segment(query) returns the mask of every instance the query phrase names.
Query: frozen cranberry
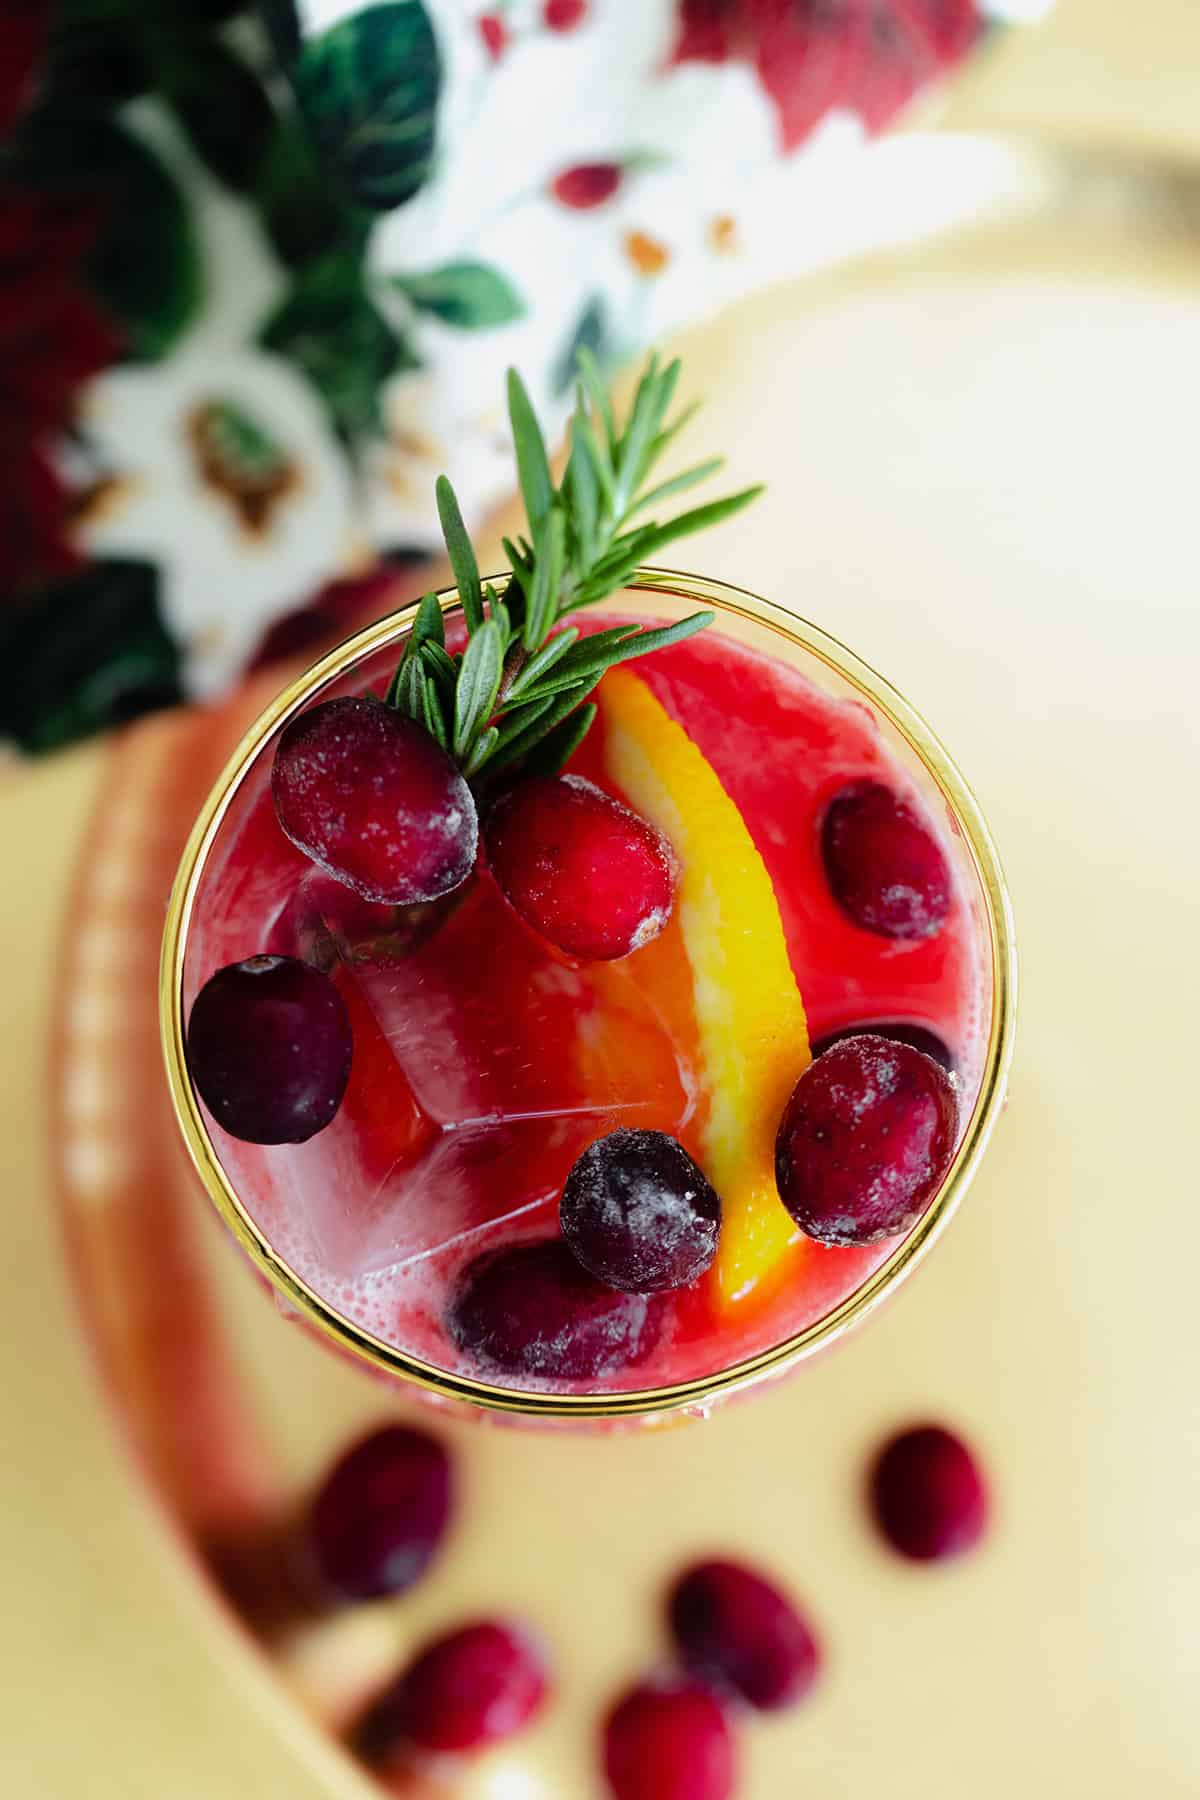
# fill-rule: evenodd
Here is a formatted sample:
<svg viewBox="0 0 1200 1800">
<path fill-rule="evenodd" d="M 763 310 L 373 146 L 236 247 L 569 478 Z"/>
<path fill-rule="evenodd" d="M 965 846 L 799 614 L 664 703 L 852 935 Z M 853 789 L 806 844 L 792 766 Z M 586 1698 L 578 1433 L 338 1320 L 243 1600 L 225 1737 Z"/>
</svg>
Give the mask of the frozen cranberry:
<svg viewBox="0 0 1200 1800">
<path fill-rule="evenodd" d="M 864 1033 L 837 1043 L 809 1065 L 795 1086 L 781 1120 L 776 1143 L 776 1178 L 780 1197 L 794 1220 L 809 1236 L 830 1245 L 863 1245 L 905 1231 L 928 1205 L 951 1163 L 956 1139 L 957 1111 L 953 1081 L 937 1063 L 909 1046 Z"/>
<path fill-rule="evenodd" d="M 721 1200 L 679 1141 L 660 1131 L 621 1128 L 594 1142 L 576 1161 L 567 1178 L 560 1203 L 560 1225 L 567 1244 L 583 1267 L 610 1286 L 637 1294 L 676 1288 L 693 1281 L 711 1265 L 716 1251 L 721 1219 Z"/>
<path fill-rule="evenodd" d="M 725 1686 L 759 1710 L 775 1710 L 793 1704 L 808 1693 L 819 1667 L 818 1643 L 801 1615 L 778 1587 L 746 1565 L 716 1558 L 695 1565 L 678 1580 L 668 1600 L 671 1629 L 687 1667 L 700 1678 Z"/>
<path fill-rule="evenodd" d="M 587 0 L 545 0 L 543 11 L 543 19 L 547 28 L 559 32 L 567 32 L 578 26 L 587 14 Z"/>
<path fill-rule="evenodd" d="M 869 1475 L 870 1504 L 877 1527 L 896 1551 L 914 1560 L 937 1560 L 971 1549 L 984 1533 L 988 1516 L 988 1496 L 985 1477 L 964 1441 L 942 1427 L 928 1424 L 906 1430 L 892 1438 L 879 1453 Z"/>
<path fill-rule="evenodd" d="M 459 1628 L 431 1642 L 375 1704 L 359 1732 L 360 1747 L 372 1762 L 386 1762 L 397 1744 L 407 1744 L 429 1752 L 453 1753 L 477 1750 L 511 1737 L 527 1724 L 545 1701 L 549 1683 L 544 1657 L 528 1633 L 501 1621 L 485 1621 Z"/>
<path fill-rule="evenodd" d="M 499 60 L 507 46 L 508 34 L 505 22 L 498 14 L 483 14 L 477 21 L 479 34 L 485 48 L 493 60 Z"/>
<path fill-rule="evenodd" d="M 587 210 L 601 206 L 613 197 L 621 184 L 622 170 L 620 163 L 606 162 L 577 164 L 561 172 L 552 182 L 552 192 L 559 202 L 573 210 Z"/>
<path fill-rule="evenodd" d="M 671 913 L 675 887 L 675 860 L 669 843 L 653 825 L 580 776 L 530 777 L 502 796 L 488 814 L 484 829 L 489 862 L 502 891 L 525 922 L 562 951 L 586 961 L 617 959 L 657 937 Z"/>
<path fill-rule="evenodd" d="M 311 1546 L 320 1576 L 328 1587 L 349 1599 L 366 1599 L 405 1591 L 421 1577 L 439 1548 L 448 1524 L 453 1498 L 450 1460 L 440 1440 L 421 1430 L 391 1425 L 372 1433 L 343 1455 L 323 1481 L 312 1504 L 309 1521 Z"/>
<path fill-rule="evenodd" d="M 835 1044 L 852 1037 L 868 1034 L 905 1044 L 930 1057 L 949 1073 L 953 1073 L 955 1068 L 954 1058 L 948 1046 L 940 1036 L 927 1027 L 900 1021 L 863 1021 L 827 1033 L 812 1043 L 811 1049 L 814 1060 Z"/>
<path fill-rule="evenodd" d="M 599 1282 L 581 1267 L 564 1243 L 558 1238 L 516 1246 L 486 1255 L 470 1266 L 454 1301 L 448 1324 L 455 1343 L 483 1363 L 504 1371 L 528 1376 L 586 1380 L 606 1375 L 636 1363 L 654 1347 L 661 1325 L 661 1301 L 623 1293 Z"/>
<path fill-rule="evenodd" d="M 186 1051 L 188 1068 L 197 1090 L 219 1125 L 237 1139 L 263 1144 L 305 1141 L 329 1124 L 343 1101 L 353 1054 L 352 1032 L 345 1004 L 327 975 L 289 956 L 257 956 L 225 967 L 211 977 L 195 999 L 188 1022 Z"/>
<path fill-rule="evenodd" d="M 604 1766 L 613 1800 L 729 1800 L 736 1782 L 736 1757 L 733 1730 L 720 1702 L 706 1685 L 685 1677 L 643 1683 L 629 1691 L 611 1710 L 604 1728 Z"/>
<path fill-rule="evenodd" d="M 834 797 L 824 816 L 821 842 L 826 873 L 834 896 L 845 912 L 861 927 L 881 935 L 903 939 L 928 937 L 938 931 L 950 908 L 951 882 L 945 857 L 933 833 L 911 805 L 878 781 L 864 780 L 850 784 Z"/>
<path fill-rule="evenodd" d="M 424 728 L 372 697 L 351 697 L 321 703 L 298 716 L 282 733 L 272 769 L 272 792 L 282 829 L 313 861 L 369 901 L 403 906 L 435 900 L 464 882 L 474 862 L 478 831 L 474 800 L 458 768 Z"/>
</svg>

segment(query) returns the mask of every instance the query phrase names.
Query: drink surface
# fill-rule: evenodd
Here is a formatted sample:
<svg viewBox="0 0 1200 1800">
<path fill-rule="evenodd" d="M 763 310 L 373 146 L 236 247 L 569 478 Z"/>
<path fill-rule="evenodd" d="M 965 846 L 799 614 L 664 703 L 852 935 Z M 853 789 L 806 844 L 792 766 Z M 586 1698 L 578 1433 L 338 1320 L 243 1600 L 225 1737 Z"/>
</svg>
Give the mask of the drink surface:
<svg viewBox="0 0 1200 1800">
<path fill-rule="evenodd" d="M 331 971 L 351 1014 L 355 1056 L 343 1105 L 330 1127 L 304 1144 L 255 1146 L 210 1127 L 219 1156 L 242 1203 L 278 1256 L 338 1313 L 398 1349 L 442 1369 L 506 1384 L 574 1391 L 655 1388 L 708 1375 L 783 1340 L 845 1300 L 896 1247 L 896 1238 L 861 1247 L 833 1248 L 788 1231 L 770 1267 L 731 1299 L 712 1272 L 654 1300 L 655 1324 L 631 1358 L 584 1380 L 496 1373 L 455 1342 L 446 1325 L 465 1271 L 488 1252 L 557 1236 L 558 1199 L 570 1167 L 591 1142 L 619 1126 L 655 1129 L 678 1138 L 703 1168 L 712 1096 L 696 1010 L 699 983 L 709 984 L 707 1009 L 740 979 L 736 967 L 695 967 L 678 906 L 660 937 L 618 961 L 583 964 L 563 955 L 529 929 L 507 903 L 484 865 L 448 899 L 404 912 L 365 903 L 313 866 L 283 835 L 271 805 L 269 744 L 241 787 L 201 879 L 186 952 L 184 1007 L 218 966 L 266 951 L 304 956 Z M 914 795 L 954 874 L 951 905 L 938 930 L 924 937 L 892 938 L 857 925 L 834 899 L 821 855 L 821 825 L 831 801 L 849 784 L 871 779 L 907 797 L 914 787 L 869 706 L 711 630 L 640 661 L 636 677 L 700 752 L 738 814 L 764 864 L 811 1040 L 884 1022 L 933 1033 L 954 1068 L 961 1127 L 976 1100 L 987 1036 L 988 952 L 968 869 L 944 807 Z M 601 716 L 569 767 L 623 800 L 614 741 L 613 674 L 597 690 Z M 359 666 L 336 691 L 383 691 L 396 651 Z M 743 954 L 754 956 L 754 919 L 746 919 Z M 808 1058 L 800 1043 L 790 1085 Z M 587 630 L 616 622 L 587 616 Z"/>
</svg>

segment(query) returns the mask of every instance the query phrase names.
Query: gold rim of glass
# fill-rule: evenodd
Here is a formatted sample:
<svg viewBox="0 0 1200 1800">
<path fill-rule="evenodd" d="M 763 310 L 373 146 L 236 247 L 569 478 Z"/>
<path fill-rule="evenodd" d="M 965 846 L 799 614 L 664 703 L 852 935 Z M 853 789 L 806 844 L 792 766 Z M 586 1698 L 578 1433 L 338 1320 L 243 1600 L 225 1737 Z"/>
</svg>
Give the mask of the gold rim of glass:
<svg viewBox="0 0 1200 1800">
<path fill-rule="evenodd" d="M 655 568 L 640 570 L 625 592 L 665 593 L 766 628 L 838 674 L 896 729 L 915 753 L 953 812 L 980 881 L 990 941 L 992 1000 L 989 1035 L 980 1088 L 953 1162 L 937 1195 L 914 1227 L 863 1284 L 827 1313 L 774 1346 L 708 1374 L 663 1387 L 588 1394 L 561 1394 L 510 1388 L 443 1370 L 387 1343 L 340 1314 L 282 1260 L 241 1202 L 222 1165 L 187 1072 L 184 1050 L 183 975 L 188 933 L 201 876 L 229 806 L 265 744 L 319 689 L 361 660 L 403 638 L 416 614 L 415 602 L 363 629 L 337 646 L 287 686 L 257 719 L 231 756 L 194 824 L 169 899 L 160 970 L 160 1023 L 171 1100 L 191 1159 L 220 1217 L 260 1270 L 312 1326 L 367 1363 L 444 1400 L 479 1409 L 550 1420 L 620 1420 L 695 1410 L 787 1371 L 864 1320 L 920 1262 L 948 1224 L 979 1164 L 1002 1106 L 1014 1032 L 1016 964 L 1010 901 L 995 846 L 973 795 L 950 756 L 923 719 L 884 678 L 824 630 L 769 601 L 714 579 Z M 457 590 L 450 587 L 437 596 L 445 612 L 457 605 Z"/>
</svg>

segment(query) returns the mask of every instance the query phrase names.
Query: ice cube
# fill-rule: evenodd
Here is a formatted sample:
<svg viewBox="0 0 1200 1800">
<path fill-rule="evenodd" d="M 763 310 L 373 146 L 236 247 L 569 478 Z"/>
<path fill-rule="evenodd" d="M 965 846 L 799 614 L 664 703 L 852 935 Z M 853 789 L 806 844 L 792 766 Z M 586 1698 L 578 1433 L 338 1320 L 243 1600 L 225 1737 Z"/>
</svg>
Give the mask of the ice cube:
<svg viewBox="0 0 1200 1800">
<path fill-rule="evenodd" d="M 278 1216 L 282 1194 L 293 1229 L 305 1239 L 322 1288 L 428 1260 L 441 1252 L 475 1252 L 503 1225 L 553 1218 L 562 1184 L 575 1158 L 596 1138 L 622 1124 L 676 1130 L 691 1110 L 693 1082 L 630 963 L 577 967 L 544 944 L 518 920 L 485 874 L 431 930 L 373 953 L 374 931 L 362 936 L 353 895 L 348 911 L 324 887 L 297 898 L 294 919 L 319 918 L 322 947 L 337 954 L 335 977 L 351 1011 L 356 1056 L 343 1108 L 328 1129 L 304 1146 L 282 1148 L 275 1157 L 279 1193 L 267 1201 Z"/>
</svg>

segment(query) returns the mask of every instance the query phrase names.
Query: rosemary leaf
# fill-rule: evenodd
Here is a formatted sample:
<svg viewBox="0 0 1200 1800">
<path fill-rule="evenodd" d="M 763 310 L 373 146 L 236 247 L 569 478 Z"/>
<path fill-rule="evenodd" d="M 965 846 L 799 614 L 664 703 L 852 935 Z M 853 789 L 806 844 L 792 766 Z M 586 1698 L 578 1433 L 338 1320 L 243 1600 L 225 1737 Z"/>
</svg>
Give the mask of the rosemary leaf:
<svg viewBox="0 0 1200 1800">
<path fill-rule="evenodd" d="M 579 637 L 579 629 L 573 626 L 566 628 L 548 641 L 521 669 L 509 687 L 506 698 L 508 705 L 515 705 L 527 691 L 535 686 L 543 675 L 565 656 Z"/>
<path fill-rule="evenodd" d="M 487 761 L 499 740 L 500 733 L 497 727 L 491 725 L 478 738 L 463 768 L 463 774 L 469 780 L 480 771 Z"/>
<path fill-rule="evenodd" d="M 658 432 L 651 447 L 651 463 L 657 462 L 668 447 L 695 417 L 700 410 L 702 404 L 698 399 L 687 405 L 670 424 Z"/>
<path fill-rule="evenodd" d="M 419 604 L 410 639 L 416 647 L 428 641 L 444 647 L 445 639 L 443 613 L 436 594 L 431 591 L 423 595 Z"/>
<path fill-rule="evenodd" d="M 459 676 L 459 666 L 455 661 L 440 645 L 427 641 L 420 645 L 420 657 L 427 670 L 435 677 L 441 689 L 453 703 L 455 689 Z"/>
<path fill-rule="evenodd" d="M 422 672 L 419 663 L 414 665 L 414 670 L 421 678 L 420 696 L 421 700 L 421 719 L 429 733 L 443 749 L 450 749 L 449 735 L 435 680 L 431 675 Z"/>
<path fill-rule="evenodd" d="M 436 502 L 442 531 L 469 634 L 473 633 L 483 619 L 483 598 L 477 559 L 463 520 L 457 498 L 448 479 L 443 475 L 438 477 L 435 487 Z"/>
<path fill-rule="evenodd" d="M 563 509 L 555 505 L 546 515 L 536 549 L 532 587 L 530 591 L 522 641 L 526 650 L 532 654 L 545 641 L 556 618 L 564 569 L 566 544 L 566 517 Z"/>
<path fill-rule="evenodd" d="M 581 380 L 586 390 L 592 407 L 601 425 L 604 435 L 604 446 L 608 467 L 611 472 L 618 439 L 612 410 L 606 387 L 600 374 L 593 352 L 583 345 L 577 353 L 577 364 Z"/>
<path fill-rule="evenodd" d="M 591 562 L 595 553 L 599 503 L 599 478 L 586 418 L 579 406 L 571 420 L 571 450 L 567 468 L 567 478 L 572 506 L 574 532 L 582 561 L 586 564 Z"/>
<path fill-rule="evenodd" d="M 715 615 L 706 611 L 691 615 L 668 626 L 641 630 L 636 627 L 622 628 L 612 635 L 612 641 L 600 643 L 600 635 L 584 638 L 562 662 L 537 684 L 537 697 L 559 693 L 585 679 L 598 678 L 616 664 L 639 657 L 681 641 L 712 623 Z"/>
<path fill-rule="evenodd" d="M 531 581 L 533 565 L 530 554 L 526 556 L 509 538 L 503 537 L 502 546 L 514 575 L 524 591 Z"/>
<path fill-rule="evenodd" d="M 385 697 L 386 704 L 420 720 L 422 714 L 418 698 L 414 711 L 409 686 L 409 670 L 424 643 L 433 643 L 439 646 L 444 645 L 444 626 L 442 613 L 436 594 L 428 591 L 421 599 L 400 661 L 393 675 Z M 409 699 L 402 699 L 401 695 L 409 695 Z"/>
<path fill-rule="evenodd" d="M 689 489 L 719 471 L 724 465 L 724 457 L 716 457 L 693 467 L 649 490 L 636 499 L 625 515 L 622 524 L 635 514 Z"/>
<path fill-rule="evenodd" d="M 454 699 L 453 755 L 461 761 L 468 759 L 474 739 L 488 724 L 495 707 L 503 667 L 504 649 L 499 625 L 491 618 L 481 622 L 468 641 L 458 673 Z"/>
<path fill-rule="evenodd" d="M 576 685 L 550 702 L 540 714 L 494 753 L 489 765 L 492 773 L 519 761 L 563 719 L 573 712 L 594 688 L 601 677 L 597 675 L 594 680 Z"/>
<path fill-rule="evenodd" d="M 525 769 L 528 774 L 555 775 L 566 764 L 587 735 L 598 714 L 598 708 L 594 702 L 588 702 L 570 714 L 547 733 L 526 758 Z"/>
<path fill-rule="evenodd" d="M 526 390 L 516 370 L 509 369 L 507 379 L 508 408 L 516 453 L 519 482 L 530 526 L 535 536 L 554 499 L 554 491 L 544 439 Z"/>
<path fill-rule="evenodd" d="M 704 504 L 678 516 L 664 525 L 647 528 L 652 534 L 642 549 L 642 557 L 656 554 L 658 550 L 682 537 L 715 524 L 741 510 L 764 491 L 761 483 L 724 498 Z"/>
<path fill-rule="evenodd" d="M 593 357 L 581 350 L 565 473 L 556 489 L 540 425 L 518 373 L 508 371 L 508 404 L 527 528 L 503 542 L 511 573 L 502 598 L 491 583 L 484 585 L 452 486 L 443 476 L 436 485 L 438 511 L 467 629 L 466 649 L 448 654 L 442 615 L 434 594 L 423 596 L 409 639 L 388 689 L 388 703 L 424 724 L 469 776 L 486 781 L 528 759 L 530 767 L 560 767 L 582 740 L 596 714 L 587 697 L 609 667 L 676 643 L 712 621 L 704 612 L 664 627 L 617 626 L 585 636 L 562 622 L 571 612 L 620 592 L 665 545 L 734 514 L 760 491 L 756 487 L 692 509 L 664 523 L 637 518 L 703 482 L 721 466 L 718 458 L 706 459 L 655 485 L 650 472 L 696 408 L 667 419 L 681 372 L 679 362 L 648 358 L 624 421 L 619 424 Z"/>
</svg>

